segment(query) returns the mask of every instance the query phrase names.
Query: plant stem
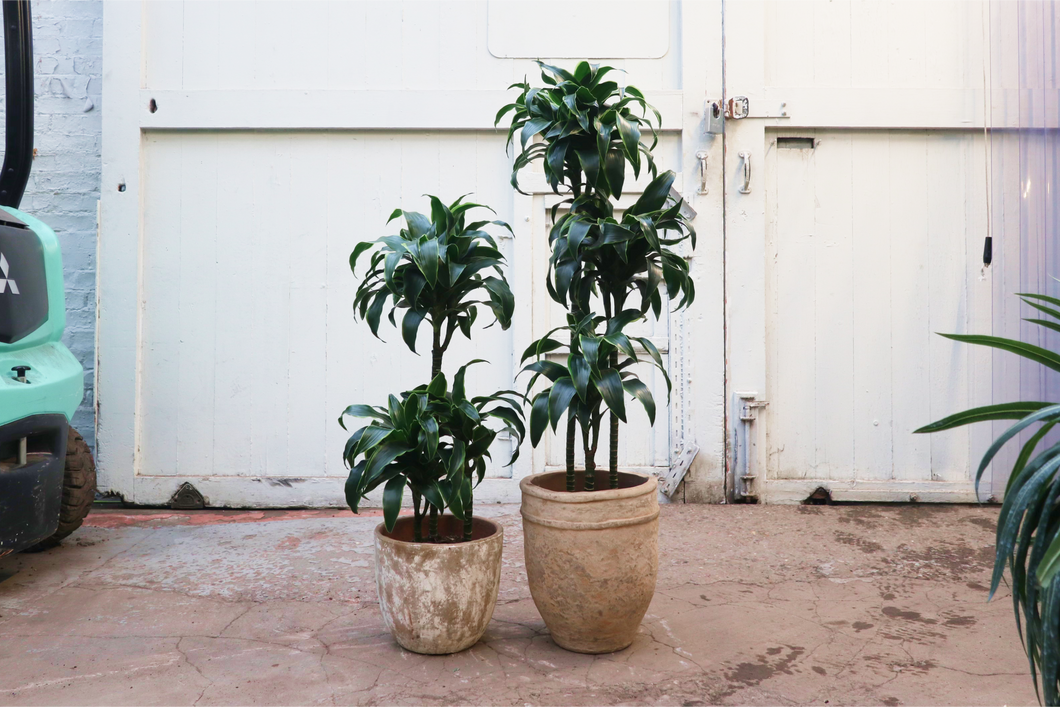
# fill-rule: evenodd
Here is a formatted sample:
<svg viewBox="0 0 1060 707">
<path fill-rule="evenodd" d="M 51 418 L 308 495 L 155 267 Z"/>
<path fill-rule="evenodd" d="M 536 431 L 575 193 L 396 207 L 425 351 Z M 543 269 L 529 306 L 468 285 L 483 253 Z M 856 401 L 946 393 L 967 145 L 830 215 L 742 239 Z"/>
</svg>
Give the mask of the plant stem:
<svg viewBox="0 0 1060 707">
<path fill-rule="evenodd" d="M 585 455 L 585 472 L 584 491 L 595 491 L 595 474 L 596 466 L 594 456 L 594 451 L 590 445 L 588 431 L 583 431 L 583 447 Z"/>
<path fill-rule="evenodd" d="M 416 491 L 414 489 L 412 493 L 414 509 L 414 542 L 422 542 L 422 517 L 420 509 L 420 494 Z"/>
<path fill-rule="evenodd" d="M 433 336 L 432 355 L 432 368 L 431 381 L 442 371 L 442 359 L 444 351 L 441 339 L 441 332 L 442 322 L 440 318 L 432 317 Z"/>
<path fill-rule="evenodd" d="M 465 517 L 463 531 L 463 541 L 468 542 L 472 540 L 473 526 L 473 499 L 469 498 L 464 509 L 465 513 Z"/>
<path fill-rule="evenodd" d="M 429 533 L 428 540 L 431 542 L 438 542 L 438 511 L 437 507 L 433 505 L 429 505 Z"/>
<path fill-rule="evenodd" d="M 610 413 L 609 446 L 609 487 L 613 489 L 618 488 L 618 452 L 619 430 L 619 419 L 613 411 Z M 617 351 L 613 351 L 610 355 L 609 360 L 610 367 L 617 370 L 618 366 L 618 355 Z M 621 303 L 618 296 L 614 296 L 614 307 L 612 311 L 616 314 L 620 313 Z"/>
<path fill-rule="evenodd" d="M 610 412 L 609 467 L 609 486 L 612 490 L 618 488 L 618 448 L 619 420 L 615 412 Z M 617 365 L 617 355 L 612 353 L 612 365 Z"/>
<path fill-rule="evenodd" d="M 576 426 L 576 419 L 573 410 L 568 410 L 568 420 L 566 442 L 566 491 L 571 492 L 575 491 L 575 448 Z"/>
</svg>

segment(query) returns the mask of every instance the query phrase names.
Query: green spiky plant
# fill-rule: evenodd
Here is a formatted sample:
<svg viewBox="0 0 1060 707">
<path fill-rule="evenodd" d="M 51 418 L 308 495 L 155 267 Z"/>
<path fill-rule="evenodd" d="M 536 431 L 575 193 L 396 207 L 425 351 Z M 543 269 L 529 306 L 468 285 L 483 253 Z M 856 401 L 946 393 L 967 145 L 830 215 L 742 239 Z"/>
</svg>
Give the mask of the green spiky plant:
<svg viewBox="0 0 1060 707">
<path fill-rule="evenodd" d="M 356 514 L 362 498 L 383 484 L 384 524 L 392 532 L 408 485 L 413 503 L 415 541 L 422 541 L 422 521 L 428 517 L 428 540 L 438 542 L 438 516 L 447 508 L 464 523 L 464 541 L 472 539 L 473 487 L 483 479 L 491 446 L 499 431 L 487 423 L 498 425 L 517 442 L 509 465 L 516 461 L 524 429 L 520 394 L 510 391 L 469 398 L 465 391 L 465 371 L 478 359 L 459 368 L 450 391 L 442 367 L 444 354 L 458 329 L 469 339 L 481 305 L 489 308 L 504 330 L 510 326 L 515 302 L 502 269 L 503 258 L 492 235 L 481 229 L 491 223 L 511 231 L 507 223 L 495 220 L 466 221 L 466 214 L 474 208 L 489 208 L 459 200 L 447 206 L 431 195 L 431 217 L 395 209 L 387 223 L 403 216 L 406 226 L 396 235 L 357 244 L 349 259 L 355 276 L 358 257 L 376 247 L 354 299 L 354 314 L 366 321 L 375 336 L 388 298 L 391 302 L 388 318 L 396 326 L 396 311 L 406 309 L 401 325 L 403 341 L 414 353 L 419 326 L 426 320 L 432 329 L 431 383 L 400 395 L 390 395 L 388 406 L 350 405 L 339 418 L 345 429 L 344 416 L 372 419 L 351 435 L 344 448 L 344 461 L 351 470 L 345 486 L 346 500 Z"/>
<path fill-rule="evenodd" d="M 1016 621 L 1027 656 L 1038 696 L 1048 705 L 1060 705 L 1060 443 L 1043 446 L 1044 437 L 1060 422 L 1060 404 L 1053 402 L 1027 401 L 991 405 L 960 412 L 918 429 L 915 433 L 933 433 L 981 421 L 1016 420 L 987 450 L 976 472 L 976 493 L 984 472 L 1004 445 L 1035 425 L 1041 425 L 1023 445 L 1011 471 L 997 523 L 995 559 L 989 597 L 993 598 L 1008 567 Z M 1014 353 L 1060 373 L 1060 353 L 1016 340 L 993 336 L 943 334 L 946 338 Z M 1047 318 L 1031 318 L 1025 320 L 1054 331 L 1060 331 L 1060 299 L 1037 294 L 1021 293 L 1023 302 L 1044 313 Z"/>
<path fill-rule="evenodd" d="M 512 112 L 507 144 L 519 133 L 521 148 L 514 161 L 511 183 L 518 189 L 518 171 L 539 159 L 554 192 L 569 196 L 552 208 L 551 253 L 547 286 L 550 296 L 569 310 L 566 324 L 530 346 L 523 358 L 537 357 L 525 370 L 533 373 L 528 391 L 542 374 L 553 383 L 533 398 L 530 421 L 531 442 L 536 446 L 549 423 L 555 432 L 562 416 L 566 415 L 566 489 L 573 492 L 577 486 L 574 465 L 577 430 L 580 426 L 585 462 L 585 490 L 595 490 L 595 459 L 605 405 L 610 412 L 609 447 L 609 487 L 618 488 L 619 423 L 626 421 L 624 397 L 627 393 L 642 403 L 654 425 L 655 403 L 647 386 L 628 369 L 639 360 L 624 328 L 652 310 L 656 317 L 662 314 L 663 288 L 678 310 L 691 304 L 696 293 L 686 260 L 671 248 L 688 239 L 694 249 L 696 233 L 682 211 L 683 201 L 671 196 L 674 172 L 658 173 L 652 153 L 662 118 L 637 88 L 603 79 L 615 69 L 582 62 L 571 72 L 539 62 L 543 87 L 536 88 L 525 82 L 512 85 L 522 91 L 516 101 L 501 108 L 495 122 Z M 637 178 L 643 168 L 654 177 L 637 202 L 617 218 L 614 201 L 622 196 L 628 164 Z M 665 375 L 660 356 L 647 339 L 635 338 Z M 567 353 L 566 367 L 540 358 Z M 570 343 L 561 343 L 550 335 L 566 330 Z M 646 131 L 653 136 L 649 146 L 641 139 Z"/>
</svg>

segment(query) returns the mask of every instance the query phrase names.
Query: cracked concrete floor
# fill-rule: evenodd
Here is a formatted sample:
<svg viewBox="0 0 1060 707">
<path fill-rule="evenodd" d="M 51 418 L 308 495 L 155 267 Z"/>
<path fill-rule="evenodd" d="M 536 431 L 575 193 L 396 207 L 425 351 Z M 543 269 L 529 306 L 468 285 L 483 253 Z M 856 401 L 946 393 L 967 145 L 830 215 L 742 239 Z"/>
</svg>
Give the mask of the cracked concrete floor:
<svg viewBox="0 0 1060 707">
<path fill-rule="evenodd" d="M 518 508 L 509 505 L 480 509 L 499 520 L 505 528 L 505 565 L 497 610 L 482 642 L 460 655 L 429 658 L 402 651 L 385 631 L 375 600 L 370 532 L 379 519 L 335 511 L 253 512 L 98 512 L 61 549 L 0 559 L 0 610 L 0 704 L 479 704 L 517 705 L 666 704 L 851 704 L 920 705 L 1037 704 L 1006 593 L 986 604 L 996 507 L 912 506 L 671 506 L 662 507 L 660 568 L 656 596 L 634 645 L 619 653 L 595 657 L 568 653 L 553 645 L 526 589 Z"/>
</svg>

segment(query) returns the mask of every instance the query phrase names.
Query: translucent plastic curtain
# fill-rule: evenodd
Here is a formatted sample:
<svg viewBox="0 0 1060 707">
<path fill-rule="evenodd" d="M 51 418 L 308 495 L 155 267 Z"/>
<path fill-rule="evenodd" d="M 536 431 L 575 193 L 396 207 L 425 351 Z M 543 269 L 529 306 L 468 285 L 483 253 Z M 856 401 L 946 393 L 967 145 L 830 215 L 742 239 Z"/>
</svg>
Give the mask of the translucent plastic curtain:
<svg viewBox="0 0 1060 707">
<path fill-rule="evenodd" d="M 1060 245 L 1060 39 L 1060 0 L 990 0 L 987 6 L 988 70 L 983 72 L 990 106 L 986 112 L 989 156 L 987 172 L 993 258 L 990 267 L 993 288 L 992 333 L 1060 351 L 1060 334 L 1022 319 L 1043 316 L 1014 295 L 1019 291 L 1060 297 Z M 993 401 L 998 402 L 1021 400 L 1060 401 L 1060 374 L 1012 354 L 997 352 L 993 356 Z M 1018 451 L 1014 446 L 992 466 L 992 476 L 984 481 L 983 498 L 992 493 L 1000 497 Z M 1012 423 L 996 422 L 993 431 L 999 433 Z"/>
</svg>

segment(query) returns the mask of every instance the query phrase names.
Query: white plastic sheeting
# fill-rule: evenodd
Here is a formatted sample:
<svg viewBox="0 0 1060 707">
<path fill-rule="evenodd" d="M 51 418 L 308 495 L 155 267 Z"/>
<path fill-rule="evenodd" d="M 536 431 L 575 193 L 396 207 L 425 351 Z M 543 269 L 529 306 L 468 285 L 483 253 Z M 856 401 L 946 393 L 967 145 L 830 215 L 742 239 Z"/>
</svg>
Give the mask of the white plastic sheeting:
<svg viewBox="0 0 1060 707">
<path fill-rule="evenodd" d="M 989 12 L 989 66 L 983 69 L 990 105 L 987 114 L 989 137 L 988 179 L 993 261 L 985 275 L 993 279 L 993 334 L 1060 351 L 1060 334 L 1024 320 L 1043 316 L 1014 295 L 1020 291 L 1060 297 L 1060 235 L 1060 47 L 1060 0 L 991 0 L 983 9 Z M 993 395 L 995 402 L 1022 400 L 1060 401 L 1060 374 L 1012 354 L 997 352 L 993 358 Z M 993 465 L 992 478 L 984 478 L 981 497 L 1001 493 L 1019 449 L 1014 445 Z M 1012 423 L 1001 421 L 993 424 L 997 435 Z"/>
</svg>

